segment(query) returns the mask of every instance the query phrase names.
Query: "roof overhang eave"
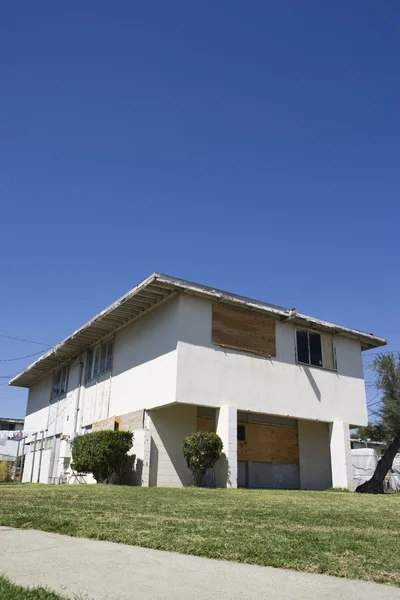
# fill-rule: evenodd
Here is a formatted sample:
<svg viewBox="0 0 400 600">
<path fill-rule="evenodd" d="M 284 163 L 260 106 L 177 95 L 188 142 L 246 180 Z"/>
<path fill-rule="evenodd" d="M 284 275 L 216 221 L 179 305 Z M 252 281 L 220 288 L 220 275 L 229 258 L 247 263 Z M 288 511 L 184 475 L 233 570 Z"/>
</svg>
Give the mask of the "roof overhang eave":
<svg viewBox="0 0 400 600">
<path fill-rule="evenodd" d="M 283 321 L 291 320 L 298 325 L 325 331 L 359 340 L 363 351 L 386 345 L 387 341 L 374 335 L 341 326 L 295 312 L 295 315 L 288 309 L 258 301 L 245 297 L 202 285 L 154 272 L 152 275 L 140 283 L 42 356 L 10 381 L 9 386 L 29 387 L 38 380 L 55 369 L 80 355 L 90 347 L 135 319 L 140 317 L 178 293 L 186 293 L 224 304 L 269 315 Z"/>
</svg>

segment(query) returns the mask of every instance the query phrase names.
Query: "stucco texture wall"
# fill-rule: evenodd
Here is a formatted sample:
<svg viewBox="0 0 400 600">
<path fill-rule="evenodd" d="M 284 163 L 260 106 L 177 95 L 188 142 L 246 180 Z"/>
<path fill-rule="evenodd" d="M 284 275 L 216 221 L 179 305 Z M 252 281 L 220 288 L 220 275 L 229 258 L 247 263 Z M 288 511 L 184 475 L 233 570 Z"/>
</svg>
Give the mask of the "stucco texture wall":
<svg viewBox="0 0 400 600">
<path fill-rule="evenodd" d="M 337 372 L 297 364 L 295 357 L 295 331 L 292 323 L 276 322 L 276 344 L 277 356 L 271 359 L 212 345 L 212 305 L 210 301 L 190 296 L 181 295 L 179 309 L 179 329 L 177 399 L 180 402 L 211 406 L 229 405 L 238 409 L 308 419 L 317 419 L 323 421 L 341 420 L 356 425 L 367 423 L 367 414 L 363 374 L 361 349 L 358 341 L 336 336 L 335 342 L 338 368 Z"/>
<path fill-rule="evenodd" d="M 150 420 L 149 425 L 151 436 L 149 486 L 179 487 L 193 484 L 192 474 L 187 467 L 182 452 L 182 442 L 187 435 L 197 430 L 197 410 L 195 406 L 177 404 L 170 406 L 149 411 Z"/>
<path fill-rule="evenodd" d="M 306 490 L 324 490 L 330 488 L 332 484 L 329 425 L 325 423 L 313 421 L 298 420 L 298 427 L 299 463 L 300 475 L 300 488 Z"/>
<path fill-rule="evenodd" d="M 39 468 L 40 453 L 38 450 L 35 454 L 35 458 L 33 466 L 33 473 L 32 470 L 32 465 L 34 453 L 29 451 L 25 456 L 23 475 L 22 479 L 23 483 L 27 483 L 31 481 L 31 474 L 32 476 L 32 482 L 37 483 Z M 40 468 L 39 483 L 48 483 L 51 453 L 51 449 L 43 450 L 41 464 Z"/>
<path fill-rule="evenodd" d="M 66 394 L 55 400 L 50 403 L 51 392 L 53 379 L 52 373 L 42 378 L 29 389 L 27 408 L 24 429 L 28 432 L 35 432 L 46 431 L 46 437 L 61 433 L 73 433 L 74 414 L 79 374 L 79 360 L 75 360 L 71 365 L 69 371 L 67 390 Z"/>
<path fill-rule="evenodd" d="M 178 326 L 179 302 L 178 298 L 173 298 L 153 311 L 117 332 L 115 336 L 115 342 L 112 375 L 110 414 L 120 415 L 138 409 L 164 405 L 175 401 L 176 388 Z"/>
</svg>

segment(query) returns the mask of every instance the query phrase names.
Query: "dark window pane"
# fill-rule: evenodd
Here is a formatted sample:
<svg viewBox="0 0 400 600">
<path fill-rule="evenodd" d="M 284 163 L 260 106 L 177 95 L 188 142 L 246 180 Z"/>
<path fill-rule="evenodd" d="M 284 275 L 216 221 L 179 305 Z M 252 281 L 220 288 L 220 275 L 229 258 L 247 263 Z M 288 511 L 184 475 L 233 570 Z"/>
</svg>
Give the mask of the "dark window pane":
<svg viewBox="0 0 400 600">
<path fill-rule="evenodd" d="M 61 370 L 60 370 L 55 373 L 54 378 L 53 389 L 52 394 L 52 398 L 59 396 L 61 387 Z"/>
<path fill-rule="evenodd" d="M 60 393 L 63 394 L 67 392 L 67 385 L 68 371 L 68 367 L 64 367 L 62 370 L 61 380 L 61 384 Z"/>
<path fill-rule="evenodd" d="M 107 344 L 107 352 L 106 367 L 106 371 L 110 371 L 112 367 L 112 361 L 113 345 L 113 341 L 111 340 L 109 340 Z"/>
<path fill-rule="evenodd" d="M 86 380 L 90 380 L 92 376 L 93 361 L 94 355 L 93 349 L 89 350 L 88 349 L 87 356 L 86 377 Z"/>
<path fill-rule="evenodd" d="M 243 425 L 238 425 L 237 428 L 237 440 L 240 441 L 245 441 L 246 437 L 245 436 L 245 426 Z"/>
<path fill-rule="evenodd" d="M 309 332 L 310 352 L 310 364 L 313 365 L 322 367 L 323 365 L 322 358 L 322 354 L 321 335 L 318 333 Z"/>
<path fill-rule="evenodd" d="M 95 350 L 94 357 L 94 361 L 93 372 L 92 377 L 95 378 L 98 376 L 99 370 L 99 348 L 98 346 Z"/>
<path fill-rule="evenodd" d="M 101 349 L 100 368 L 99 373 L 101 374 L 105 372 L 106 371 L 106 367 L 107 347 L 107 342 L 106 342 L 101 345 Z"/>
<path fill-rule="evenodd" d="M 309 360 L 308 337 L 308 331 L 297 331 L 297 361 L 309 364 L 310 360 Z"/>
</svg>

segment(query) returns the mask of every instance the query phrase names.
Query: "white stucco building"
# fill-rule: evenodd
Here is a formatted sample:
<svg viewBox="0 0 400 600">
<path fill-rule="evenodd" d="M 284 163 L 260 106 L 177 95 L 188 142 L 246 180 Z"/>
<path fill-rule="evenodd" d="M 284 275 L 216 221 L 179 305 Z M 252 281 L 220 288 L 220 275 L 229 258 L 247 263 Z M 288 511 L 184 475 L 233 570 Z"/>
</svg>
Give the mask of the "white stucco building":
<svg viewBox="0 0 400 600">
<path fill-rule="evenodd" d="M 180 451 L 184 437 L 197 430 L 214 428 L 223 440 L 223 456 L 206 479 L 208 485 L 314 489 L 352 486 L 352 472 L 349 427 L 367 425 L 367 411 L 361 351 L 385 345 L 385 339 L 303 315 L 294 309 L 289 310 L 160 274 L 153 274 L 14 378 L 9 385 L 29 387 L 25 428 L 30 434 L 23 481 L 51 482 L 70 471 L 70 441 L 75 435 L 102 428 L 132 429 L 135 437 L 133 452 L 136 456 L 136 483 L 145 486 L 180 486 L 194 483 Z"/>
</svg>

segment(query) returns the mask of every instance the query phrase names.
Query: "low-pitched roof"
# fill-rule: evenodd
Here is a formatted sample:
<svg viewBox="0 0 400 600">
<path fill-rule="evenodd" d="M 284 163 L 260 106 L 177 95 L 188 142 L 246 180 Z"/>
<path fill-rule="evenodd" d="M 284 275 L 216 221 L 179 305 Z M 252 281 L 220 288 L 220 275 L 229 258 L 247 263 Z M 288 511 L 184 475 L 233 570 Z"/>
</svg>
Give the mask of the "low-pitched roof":
<svg viewBox="0 0 400 600">
<path fill-rule="evenodd" d="M 360 340 L 363 351 L 385 345 L 388 341 L 374 335 L 335 324 L 302 314 L 292 309 L 288 309 L 227 292 L 221 290 L 154 272 L 152 275 L 140 283 L 69 336 L 48 351 L 9 382 L 11 386 L 29 387 L 36 381 L 68 361 L 74 358 L 91 346 L 105 337 L 158 306 L 176 294 L 186 293 L 209 299 L 226 305 L 230 305 L 268 315 L 284 321 L 289 319 L 296 324 Z"/>
</svg>

